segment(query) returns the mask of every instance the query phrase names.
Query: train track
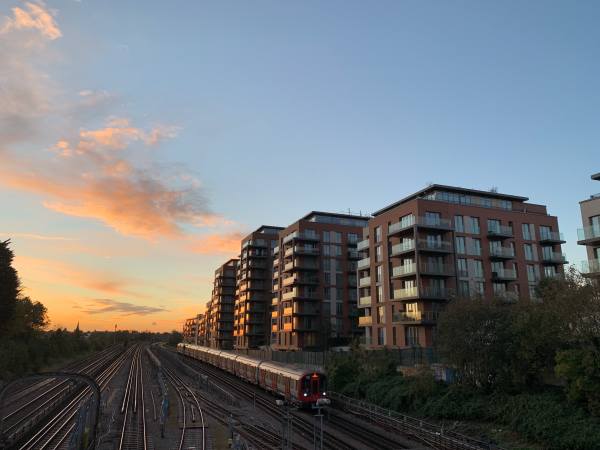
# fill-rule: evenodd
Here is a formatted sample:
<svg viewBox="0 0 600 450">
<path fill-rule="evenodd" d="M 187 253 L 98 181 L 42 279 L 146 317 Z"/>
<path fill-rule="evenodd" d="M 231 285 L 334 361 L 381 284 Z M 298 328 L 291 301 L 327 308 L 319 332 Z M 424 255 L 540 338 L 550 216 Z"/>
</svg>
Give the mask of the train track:
<svg viewBox="0 0 600 450">
<path fill-rule="evenodd" d="M 185 359 L 193 365 L 193 370 L 198 370 L 218 381 L 218 383 L 241 396 L 253 402 L 269 415 L 278 421 L 281 421 L 283 411 L 281 407 L 276 405 L 272 396 L 265 392 L 259 391 L 253 386 L 224 371 L 190 358 Z M 315 439 L 315 427 L 313 416 L 308 413 L 303 413 L 299 411 L 292 411 L 288 412 L 293 416 L 294 429 L 300 431 L 306 441 L 311 442 Z M 352 445 L 329 430 L 324 430 L 324 448 L 331 450 L 346 450 L 354 447 Z M 361 448 L 374 448 L 378 449 L 387 448 L 401 448 L 400 444 L 394 441 L 392 446 L 381 446 L 365 436 L 368 433 L 362 433 L 360 429 L 355 429 L 352 434 L 353 439 L 360 442 L 367 446 Z M 347 429 L 342 429 L 343 433 L 347 435 L 350 434 Z M 329 424 L 334 428 L 339 428 L 333 424 Z M 377 433 L 372 430 L 369 430 L 371 434 Z"/>
<path fill-rule="evenodd" d="M 121 412 L 123 415 L 123 422 L 121 430 L 118 450 L 147 450 L 146 421 L 145 413 L 143 368 L 142 359 L 142 346 L 137 346 L 134 351 L 130 367 L 126 386 L 121 407 Z"/>
<path fill-rule="evenodd" d="M 18 441 L 28 432 L 41 422 L 61 404 L 78 390 L 80 384 L 64 379 L 60 380 L 53 377 L 28 386 L 9 397 L 8 408 L 12 410 L 3 417 L 4 423 L 3 433 L 8 443 Z M 118 350 L 113 348 L 99 353 L 88 359 L 66 368 L 71 372 L 93 376 L 97 375 L 102 368 L 117 356 Z"/>
<path fill-rule="evenodd" d="M 39 428 L 31 437 L 23 439 L 24 442 L 15 447 L 19 450 L 43 450 L 47 449 L 56 450 L 65 447 L 69 444 L 69 439 L 76 428 L 81 408 L 82 409 L 89 406 L 88 401 L 92 392 L 90 387 L 86 386 L 78 391 L 74 396 Z M 114 376 L 131 353 L 131 349 L 119 354 L 94 377 L 102 392 Z"/>
</svg>

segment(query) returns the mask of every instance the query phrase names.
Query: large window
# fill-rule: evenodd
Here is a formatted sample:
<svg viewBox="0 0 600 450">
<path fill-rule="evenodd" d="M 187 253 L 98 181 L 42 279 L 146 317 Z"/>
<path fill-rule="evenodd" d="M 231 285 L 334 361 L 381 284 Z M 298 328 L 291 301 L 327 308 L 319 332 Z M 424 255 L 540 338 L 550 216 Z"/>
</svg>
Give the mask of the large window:
<svg viewBox="0 0 600 450">
<path fill-rule="evenodd" d="M 534 225 L 525 223 L 522 225 L 523 239 L 526 240 L 535 240 L 535 232 Z"/>
<path fill-rule="evenodd" d="M 406 345 L 409 346 L 419 346 L 418 327 L 413 327 L 409 326 L 405 328 L 405 337 Z"/>
<path fill-rule="evenodd" d="M 455 215 L 457 216 L 454 216 L 454 221 L 455 231 L 457 232 L 461 232 L 461 233 L 465 231 L 464 225 L 463 216 L 459 215 Z"/>
<path fill-rule="evenodd" d="M 459 277 L 468 277 L 468 271 L 467 260 L 464 258 L 458 258 L 457 260 L 458 274 Z"/>
<path fill-rule="evenodd" d="M 465 238 L 463 237 L 456 237 L 455 239 L 456 253 L 459 254 L 464 254 L 466 253 L 465 242 Z"/>
<path fill-rule="evenodd" d="M 375 241 L 376 243 L 381 242 L 381 238 L 382 236 L 381 231 L 381 227 L 379 226 L 375 228 Z"/>
<path fill-rule="evenodd" d="M 487 222 L 488 231 L 491 232 L 499 232 L 501 224 L 499 220 L 495 219 L 488 219 Z"/>
<path fill-rule="evenodd" d="M 473 272 L 474 277 L 480 278 L 484 278 L 484 274 L 483 263 L 481 260 L 473 260 Z"/>
<path fill-rule="evenodd" d="M 535 256 L 534 250 L 535 250 L 532 244 L 524 244 L 524 248 L 525 258 L 528 261 L 536 261 L 537 259 L 536 254 Z"/>
</svg>

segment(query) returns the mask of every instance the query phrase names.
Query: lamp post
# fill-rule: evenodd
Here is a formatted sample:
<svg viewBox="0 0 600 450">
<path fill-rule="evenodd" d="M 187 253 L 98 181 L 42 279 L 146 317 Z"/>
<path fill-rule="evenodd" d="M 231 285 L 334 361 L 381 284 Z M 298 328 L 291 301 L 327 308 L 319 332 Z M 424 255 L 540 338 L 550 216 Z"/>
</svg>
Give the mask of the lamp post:
<svg viewBox="0 0 600 450">
<path fill-rule="evenodd" d="M 331 403 L 329 399 L 325 398 L 319 398 L 314 405 L 311 405 L 311 408 L 317 410 L 317 415 L 316 413 L 315 418 L 319 418 L 320 423 L 319 438 L 319 445 L 317 448 L 316 435 L 314 432 L 313 439 L 314 450 L 323 450 L 323 418 L 322 409 Z"/>
</svg>

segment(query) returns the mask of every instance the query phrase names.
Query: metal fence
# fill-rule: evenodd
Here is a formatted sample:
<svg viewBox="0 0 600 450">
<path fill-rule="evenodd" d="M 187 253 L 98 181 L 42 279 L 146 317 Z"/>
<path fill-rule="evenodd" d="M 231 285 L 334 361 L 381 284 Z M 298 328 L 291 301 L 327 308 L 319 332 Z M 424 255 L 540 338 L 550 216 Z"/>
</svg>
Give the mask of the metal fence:
<svg viewBox="0 0 600 450">
<path fill-rule="evenodd" d="M 316 366 L 325 367 L 331 359 L 339 355 L 343 355 L 346 352 L 334 351 L 315 352 L 299 351 L 280 351 L 268 349 L 241 349 L 233 351 L 239 354 L 243 354 L 254 358 L 290 364 L 296 364 L 308 366 Z M 411 366 L 430 365 L 438 362 L 437 356 L 433 349 L 429 348 L 413 347 L 412 348 L 380 350 L 367 350 L 370 352 L 384 352 L 392 358 L 398 365 L 405 366 Z"/>
<path fill-rule="evenodd" d="M 447 429 L 442 426 L 429 423 L 423 420 L 382 408 L 367 402 L 350 398 L 334 392 L 330 392 L 330 397 L 335 407 L 390 430 L 394 430 L 437 449 L 452 450 L 503 450 L 498 445 L 478 440 Z"/>
</svg>

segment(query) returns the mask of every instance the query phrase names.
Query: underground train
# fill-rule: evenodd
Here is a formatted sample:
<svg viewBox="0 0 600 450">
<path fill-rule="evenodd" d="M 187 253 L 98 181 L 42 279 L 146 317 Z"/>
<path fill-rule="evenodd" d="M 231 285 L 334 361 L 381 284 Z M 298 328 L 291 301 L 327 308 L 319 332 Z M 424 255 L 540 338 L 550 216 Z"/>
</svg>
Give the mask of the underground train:
<svg viewBox="0 0 600 450">
<path fill-rule="evenodd" d="M 179 343 L 177 349 L 179 353 L 215 366 L 266 390 L 281 396 L 290 402 L 308 406 L 315 403 L 322 398 L 327 398 L 326 384 L 327 378 L 322 369 L 311 370 L 299 366 L 280 363 L 253 358 L 245 355 L 241 355 L 231 352 L 185 343 Z"/>
</svg>

